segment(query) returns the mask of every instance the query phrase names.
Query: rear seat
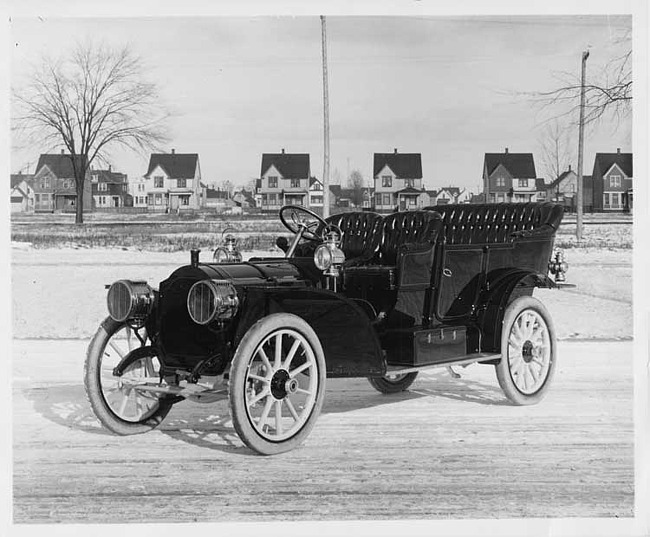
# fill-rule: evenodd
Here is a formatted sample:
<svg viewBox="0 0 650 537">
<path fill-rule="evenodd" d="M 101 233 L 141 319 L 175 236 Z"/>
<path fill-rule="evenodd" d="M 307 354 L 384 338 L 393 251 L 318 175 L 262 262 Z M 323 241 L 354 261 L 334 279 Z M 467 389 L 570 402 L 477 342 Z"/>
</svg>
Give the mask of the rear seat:
<svg viewBox="0 0 650 537">
<path fill-rule="evenodd" d="M 503 243 L 511 241 L 517 237 L 536 236 L 543 236 L 554 233 L 559 226 L 563 216 L 563 208 L 557 204 L 548 202 L 544 203 L 461 204 L 424 207 L 425 210 L 434 211 L 441 215 L 443 222 L 443 232 L 440 237 L 447 244 Z"/>
</svg>

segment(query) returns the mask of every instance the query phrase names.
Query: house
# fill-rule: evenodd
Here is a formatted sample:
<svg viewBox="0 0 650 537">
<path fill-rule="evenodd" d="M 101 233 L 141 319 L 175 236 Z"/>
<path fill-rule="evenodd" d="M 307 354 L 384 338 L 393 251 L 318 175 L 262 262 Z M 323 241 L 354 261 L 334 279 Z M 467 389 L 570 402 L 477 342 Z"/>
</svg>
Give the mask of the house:
<svg viewBox="0 0 650 537">
<path fill-rule="evenodd" d="M 145 190 L 147 198 L 147 210 L 157 212 L 162 211 L 167 212 L 171 211 L 196 210 L 200 208 L 203 201 L 201 183 L 201 174 L 198 153 L 177 153 L 172 148 L 171 153 L 151 154 L 148 169 L 144 177 Z"/>
<path fill-rule="evenodd" d="M 31 184 L 34 191 L 34 209 L 38 212 L 46 211 L 51 212 L 57 211 L 76 212 L 77 195 L 73 164 L 73 156 L 66 154 L 62 149 L 60 154 L 41 154 Z M 87 170 L 83 190 L 83 212 L 91 211 L 92 206 L 92 190 L 90 179 L 89 170 Z M 81 155 L 74 155 L 76 167 L 82 167 Z"/>
<path fill-rule="evenodd" d="M 143 176 L 132 179 L 134 178 L 128 180 L 128 186 L 129 192 L 132 197 L 133 207 L 141 209 L 147 209 L 147 205 L 148 200 L 146 188 L 147 186 L 147 179 Z"/>
<path fill-rule="evenodd" d="M 262 160 L 260 178 L 261 182 L 260 187 L 261 207 L 263 211 L 276 211 L 285 205 L 294 205 L 309 206 L 310 172 L 310 154 L 289 154 L 283 148 L 280 154 L 262 154 Z"/>
<path fill-rule="evenodd" d="M 597 153 L 595 157 L 594 166 L 592 174 L 593 194 L 593 205 L 594 211 L 604 211 L 608 212 L 621 211 L 629 211 L 633 209 L 633 162 L 632 153 L 622 153 L 618 147 L 616 153 Z"/>
<path fill-rule="evenodd" d="M 404 210 L 417 208 L 423 193 L 421 155 L 420 153 L 399 153 L 395 148 L 393 153 L 375 153 L 373 161 L 374 195 L 374 207 L 377 212 L 391 212 L 398 208 Z"/>
<path fill-rule="evenodd" d="M 222 190 L 206 188 L 204 207 L 208 209 L 213 209 L 218 213 L 223 212 L 235 206 L 235 202 L 231 198 L 230 193 L 226 190 Z"/>
<path fill-rule="evenodd" d="M 232 199 L 236 206 L 246 209 L 255 208 L 256 204 L 255 200 L 254 193 L 242 188 L 241 190 L 233 194 Z"/>
<path fill-rule="evenodd" d="M 546 200 L 561 204 L 565 206 L 565 210 L 575 211 L 577 198 L 577 185 L 578 175 L 569 165 L 568 170 L 564 171 L 554 180 L 550 183 L 545 185 L 546 189 Z M 593 212 L 593 186 L 592 176 L 583 176 L 583 212 Z"/>
<path fill-rule="evenodd" d="M 532 153 L 510 153 L 507 147 L 504 153 L 486 153 L 484 158 L 483 175 L 483 189 L 488 203 L 516 202 L 527 202 L 539 200 L 538 189 L 542 187 L 543 182 L 538 182 Z M 541 190 L 545 193 L 545 187 Z"/>
<path fill-rule="evenodd" d="M 459 198 L 461 194 L 464 190 L 462 190 L 458 187 L 448 186 L 450 187 L 444 187 L 437 191 L 434 191 L 435 195 L 435 198 L 431 198 L 431 205 L 439 205 L 454 204 L 459 203 Z"/>
<path fill-rule="evenodd" d="M 23 174 L 20 172 L 17 174 L 10 174 L 10 193 L 11 213 L 30 213 L 34 211 L 34 205 L 35 201 L 33 188 L 29 184 L 34 175 L 30 174 Z"/>
<path fill-rule="evenodd" d="M 129 191 L 129 187 L 126 174 L 112 171 L 110 164 L 108 170 L 97 170 L 91 169 L 90 174 L 93 203 L 93 207 L 97 209 L 107 209 L 133 206 L 133 198 Z"/>
<path fill-rule="evenodd" d="M 323 185 L 321 181 L 314 177 L 310 177 L 309 184 L 309 201 L 308 205 L 310 209 L 320 215 L 324 214 L 323 213 L 323 202 L 324 198 L 323 193 Z M 332 199 L 330 199 L 330 205 L 332 205 Z M 331 184 L 330 186 L 330 193 L 331 191 Z M 332 197 L 330 194 L 330 198 Z"/>
</svg>

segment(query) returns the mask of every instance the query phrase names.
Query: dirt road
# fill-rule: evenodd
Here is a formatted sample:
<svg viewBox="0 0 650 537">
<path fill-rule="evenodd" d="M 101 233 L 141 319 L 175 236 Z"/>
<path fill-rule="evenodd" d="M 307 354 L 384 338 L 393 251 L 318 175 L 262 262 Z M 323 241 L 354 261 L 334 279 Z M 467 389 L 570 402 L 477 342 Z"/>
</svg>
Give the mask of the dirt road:
<svg viewBox="0 0 650 537">
<path fill-rule="evenodd" d="M 376 519 L 417 519 L 544 517 L 629 517 L 633 515 L 634 489 L 632 342 L 560 342 L 560 363 L 550 396 L 535 407 L 511 407 L 504 401 L 491 366 L 472 366 L 461 371 L 462 379 L 452 379 L 443 368 L 422 373 L 410 391 L 393 397 L 376 393 L 365 380 L 329 380 L 324 410 L 306 444 L 294 452 L 269 458 L 257 456 L 243 446 L 232 428 L 226 402 L 203 405 L 186 402 L 176 406 L 158 431 L 139 436 L 118 438 L 103 431 L 92 415 L 81 384 L 85 341 L 51 341 L 14 340 L 13 347 L 14 522 L 159 522 Z"/>
</svg>

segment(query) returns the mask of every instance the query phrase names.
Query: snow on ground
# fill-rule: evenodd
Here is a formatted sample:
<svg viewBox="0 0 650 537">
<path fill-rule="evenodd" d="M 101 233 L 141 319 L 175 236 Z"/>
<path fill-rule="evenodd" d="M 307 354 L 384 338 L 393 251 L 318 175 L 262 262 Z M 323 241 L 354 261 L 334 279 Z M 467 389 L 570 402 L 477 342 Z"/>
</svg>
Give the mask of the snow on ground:
<svg viewBox="0 0 650 537">
<path fill-rule="evenodd" d="M 101 320 L 106 316 L 105 285 L 119 279 L 145 279 L 155 286 L 179 266 L 189 263 L 189 252 L 145 252 L 134 249 L 92 249 L 84 248 L 34 249 L 23 243 L 12 245 L 12 275 L 13 337 L 21 338 L 90 338 Z M 566 253 L 569 264 L 568 281 L 576 284 L 578 288 L 567 290 L 537 290 L 535 295 L 544 302 L 554 321 L 558 337 L 562 339 L 618 339 L 631 337 L 633 324 L 632 299 L 632 250 L 582 249 L 569 249 Z M 255 256 L 281 256 L 281 251 L 242 252 L 245 259 Z M 210 259 L 211 252 L 202 252 L 201 259 Z"/>
</svg>

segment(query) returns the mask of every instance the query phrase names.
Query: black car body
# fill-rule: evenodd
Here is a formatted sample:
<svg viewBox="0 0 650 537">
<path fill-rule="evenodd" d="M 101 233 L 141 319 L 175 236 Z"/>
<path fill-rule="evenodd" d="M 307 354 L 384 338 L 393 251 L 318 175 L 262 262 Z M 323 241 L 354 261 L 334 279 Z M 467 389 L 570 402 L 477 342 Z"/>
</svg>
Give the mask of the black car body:
<svg viewBox="0 0 650 537">
<path fill-rule="evenodd" d="M 176 270 L 154 290 L 144 282 L 122 280 L 112 285 L 108 297 L 109 315 L 88 348 L 85 385 L 94 411 L 105 426 L 119 434 L 143 432 L 159 424 L 173 404 L 186 398 L 210 400 L 228 395 L 235 428 L 244 442 L 259 453 L 272 454 L 292 449 L 307 437 L 322 406 L 326 377 L 367 377 L 373 386 L 386 394 L 407 389 L 421 368 L 474 363 L 494 364 L 502 390 L 513 404 L 536 404 L 547 391 L 557 362 L 553 324 L 543 305 L 531 296 L 535 287 L 562 287 L 566 268 L 561 252 L 553 255 L 554 238 L 564 213 L 561 206 L 549 203 L 531 204 L 449 205 L 383 216 L 369 212 L 342 213 L 324 220 L 301 207 L 284 206 L 279 217 L 295 235 L 291 244 L 278 240 L 286 257 L 258 258 L 230 263 L 223 247 L 217 263 L 200 261 L 198 252 L 192 251 L 191 263 Z M 122 352 L 111 351 L 126 343 Z"/>
</svg>

